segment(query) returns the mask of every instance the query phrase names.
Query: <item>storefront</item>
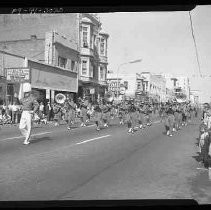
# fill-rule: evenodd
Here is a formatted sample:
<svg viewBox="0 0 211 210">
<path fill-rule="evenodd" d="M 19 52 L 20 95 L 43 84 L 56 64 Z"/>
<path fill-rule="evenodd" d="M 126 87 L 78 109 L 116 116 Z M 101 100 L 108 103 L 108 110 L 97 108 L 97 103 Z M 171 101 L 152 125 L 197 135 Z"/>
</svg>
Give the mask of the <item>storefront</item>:
<svg viewBox="0 0 211 210">
<path fill-rule="evenodd" d="M 41 97 L 45 98 L 46 101 L 50 101 L 53 102 L 56 95 L 56 94 L 61 93 L 66 94 L 64 95 L 69 96 L 74 99 L 77 92 L 78 86 L 77 73 L 75 72 L 70 71 L 62 69 L 61 68 L 45 64 L 44 64 L 29 60 L 28 65 L 31 71 L 31 84 L 33 89 L 37 88 L 36 89 L 40 91 L 40 93 Z"/>
<path fill-rule="evenodd" d="M 7 89 L 6 77 L 5 79 L 2 75 L 0 78 L 0 105 L 4 105 L 2 104 L 6 103 L 6 87 Z"/>
<path fill-rule="evenodd" d="M 62 68 L 46 64 L 31 60 L 27 60 L 26 67 L 12 68 L 6 68 L 6 73 L 7 89 L 7 94 L 8 102 L 12 102 L 18 97 L 20 88 L 20 84 L 24 82 L 29 82 L 32 86 L 32 91 L 35 96 L 39 102 L 47 103 L 47 101 L 54 102 L 55 95 L 58 93 L 63 93 L 72 95 L 74 97 L 76 94 L 78 86 L 77 73 L 62 69 Z"/>
</svg>

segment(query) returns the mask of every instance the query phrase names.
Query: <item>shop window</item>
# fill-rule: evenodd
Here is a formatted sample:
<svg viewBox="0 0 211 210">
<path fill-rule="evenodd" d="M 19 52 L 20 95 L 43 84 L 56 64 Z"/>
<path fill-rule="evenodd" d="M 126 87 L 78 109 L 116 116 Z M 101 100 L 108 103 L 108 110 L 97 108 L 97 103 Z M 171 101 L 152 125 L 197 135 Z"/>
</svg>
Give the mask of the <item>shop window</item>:
<svg viewBox="0 0 211 210">
<path fill-rule="evenodd" d="M 58 66 L 63 67 L 61 68 L 66 68 L 67 60 L 67 59 L 59 56 L 58 59 Z"/>
<path fill-rule="evenodd" d="M 75 69 L 75 61 L 71 61 L 71 70 L 74 71 L 75 71 L 76 67 Z"/>
<path fill-rule="evenodd" d="M 82 63 L 82 75 L 87 75 L 87 61 L 83 60 Z"/>
</svg>

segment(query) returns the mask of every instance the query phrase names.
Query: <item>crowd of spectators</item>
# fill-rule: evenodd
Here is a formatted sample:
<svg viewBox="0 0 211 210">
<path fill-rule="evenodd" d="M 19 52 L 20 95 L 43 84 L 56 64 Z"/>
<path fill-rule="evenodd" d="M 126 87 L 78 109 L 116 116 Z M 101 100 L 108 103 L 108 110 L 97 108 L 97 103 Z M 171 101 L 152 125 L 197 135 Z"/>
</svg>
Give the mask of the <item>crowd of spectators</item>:
<svg viewBox="0 0 211 210">
<path fill-rule="evenodd" d="M 9 103 L 7 106 L 4 102 L 4 104 L 0 105 L 0 125 L 11 124 L 17 125 L 20 121 L 22 110 L 22 105 L 19 104 L 21 103 L 15 102 L 12 103 Z M 53 120 L 53 111 L 50 102 L 47 102 L 45 106 L 43 102 L 40 102 L 39 105 L 39 110 L 34 117 L 34 121 L 38 123 L 40 123 L 44 121 L 45 124 Z"/>
</svg>

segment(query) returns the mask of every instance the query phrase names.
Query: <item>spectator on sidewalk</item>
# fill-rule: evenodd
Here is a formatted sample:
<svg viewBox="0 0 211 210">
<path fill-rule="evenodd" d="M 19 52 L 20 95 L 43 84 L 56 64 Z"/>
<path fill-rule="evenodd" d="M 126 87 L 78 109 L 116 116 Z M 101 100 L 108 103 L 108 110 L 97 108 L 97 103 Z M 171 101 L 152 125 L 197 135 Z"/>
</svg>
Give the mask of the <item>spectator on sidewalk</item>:
<svg viewBox="0 0 211 210">
<path fill-rule="evenodd" d="M 44 112 L 44 106 L 43 102 L 40 102 L 39 108 L 39 112 L 40 116 L 43 116 Z"/>
<path fill-rule="evenodd" d="M 11 101 L 7 107 L 8 109 L 8 113 L 12 120 L 12 105 Z"/>
<path fill-rule="evenodd" d="M 48 102 L 45 108 L 45 111 L 47 116 L 47 120 L 48 122 L 52 120 L 52 107 L 50 103 L 51 102 Z"/>
<path fill-rule="evenodd" d="M 12 122 L 13 124 L 17 124 L 18 122 L 18 106 L 16 102 L 13 102 L 13 105 L 11 106 L 12 114 Z"/>
</svg>

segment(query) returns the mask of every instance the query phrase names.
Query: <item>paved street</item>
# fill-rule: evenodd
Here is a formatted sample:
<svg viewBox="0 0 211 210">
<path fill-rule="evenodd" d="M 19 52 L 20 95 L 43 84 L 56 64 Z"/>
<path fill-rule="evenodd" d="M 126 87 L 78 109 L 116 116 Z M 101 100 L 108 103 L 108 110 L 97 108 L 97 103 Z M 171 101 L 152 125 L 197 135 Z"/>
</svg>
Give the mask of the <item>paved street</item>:
<svg viewBox="0 0 211 210">
<path fill-rule="evenodd" d="M 115 120 L 110 127 L 97 132 L 92 124 L 83 128 L 76 128 L 70 131 L 66 130 L 66 126 L 55 127 L 47 126 L 43 128 L 34 128 L 31 145 L 22 145 L 23 140 L 21 137 L 17 127 L 9 128 L 5 128 L 1 129 L 0 146 L 0 200 L 55 200 L 120 199 L 146 199 L 150 198 L 154 199 L 179 198 L 194 198 L 200 203 L 211 203 L 211 182 L 208 178 L 208 171 L 204 170 L 198 170 L 197 167 L 202 167 L 195 159 L 197 148 L 195 143 L 198 135 L 199 120 L 196 120 L 189 125 L 178 132 L 172 137 L 168 137 L 163 134 L 164 126 L 155 119 L 155 123 L 144 130 L 139 130 L 133 134 L 128 134 L 125 126 L 119 126 Z"/>
</svg>

